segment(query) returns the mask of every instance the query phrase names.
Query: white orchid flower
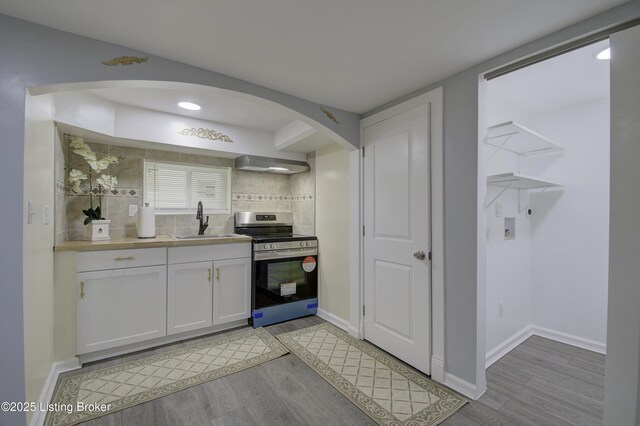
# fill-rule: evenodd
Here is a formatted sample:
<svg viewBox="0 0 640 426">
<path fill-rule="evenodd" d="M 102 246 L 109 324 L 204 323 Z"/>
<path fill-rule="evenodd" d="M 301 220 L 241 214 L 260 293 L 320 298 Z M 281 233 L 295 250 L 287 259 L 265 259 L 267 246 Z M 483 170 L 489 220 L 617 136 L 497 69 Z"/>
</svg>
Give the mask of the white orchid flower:
<svg viewBox="0 0 640 426">
<path fill-rule="evenodd" d="M 105 189 L 109 190 L 114 189 L 117 184 L 117 178 L 113 176 L 103 174 L 98 178 L 95 181 Z"/>
<path fill-rule="evenodd" d="M 70 136 L 70 146 L 73 150 L 73 152 L 81 156 L 88 162 L 93 162 L 97 160 L 96 155 L 86 143 L 85 143 L 83 138 L 75 136 Z"/>
<path fill-rule="evenodd" d="M 116 163 L 119 161 L 118 157 L 112 156 L 107 156 L 100 159 L 102 160 L 88 162 L 91 168 L 97 173 L 99 173 L 107 168 L 109 164 Z"/>
<path fill-rule="evenodd" d="M 69 174 L 68 182 L 72 185 L 71 190 L 75 193 L 81 193 L 80 183 L 89 178 L 86 174 L 81 171 L 76 169 L 72 169 Z"/>
</svg>

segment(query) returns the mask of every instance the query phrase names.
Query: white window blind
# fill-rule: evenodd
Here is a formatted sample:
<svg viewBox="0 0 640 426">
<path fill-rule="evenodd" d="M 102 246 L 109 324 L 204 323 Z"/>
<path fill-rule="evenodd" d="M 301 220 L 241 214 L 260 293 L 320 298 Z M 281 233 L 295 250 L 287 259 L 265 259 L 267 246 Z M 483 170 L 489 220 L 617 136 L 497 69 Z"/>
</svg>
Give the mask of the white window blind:
<svg viewBox="0 0 640 426">
<path fill-rule="evenodd" d="M 144 174 L 144 186 L 143 190 L 144 202 L 155 207 L 157 213 L 177 214 L 192 213 L 197 207 L 198 202 L 202 201 L 205 212 L 211 214 L 230 214 L 231 208 L 230 175 L 231 169 L 227 167 L 197 166 L 149 161 L 145 161 Z"/>
</svg>

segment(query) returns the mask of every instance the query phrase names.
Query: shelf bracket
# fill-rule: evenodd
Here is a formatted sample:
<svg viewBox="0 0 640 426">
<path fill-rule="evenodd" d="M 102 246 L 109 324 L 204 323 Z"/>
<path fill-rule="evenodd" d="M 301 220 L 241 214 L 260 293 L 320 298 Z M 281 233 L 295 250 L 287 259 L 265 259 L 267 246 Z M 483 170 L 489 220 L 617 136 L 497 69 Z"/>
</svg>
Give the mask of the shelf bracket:
<svg viewBox="0 0 640 426">
<path fill-rule="evenodd" d="M 513 133 L 508 135 L 505 139 L 499 146 L 490 144 L 488 145 L 496 148 L 494 152 L 487 160 L 486 160 L 488 164 L 493 158 L 500 150 L 504 149 L 505 144 L 517 133 Z M 487 140 L 490 138 L 486 138 Z"/>
<path fill-rule="evenodd" d="M 511 181 L 508 185 L 503 188 L 497 196 L 493 198 L 493 200 L 488 203 L 485 207 L 485 208 L 489 208 L 505 191 L 511 187 L 512 183 Z"/>
<path fill-rule="evenodd" d="M 521 213 L 526 209 L 532 205 L 534 200 L 542 194 L 549 188 L 547 187 L 543 187 L 542 191 L 532 194 L 529 191 L 529 203 L 524 206 L 525 207 L 521 207 L 520 194 L 518 194 L 518 212 Z"/>
</svg>

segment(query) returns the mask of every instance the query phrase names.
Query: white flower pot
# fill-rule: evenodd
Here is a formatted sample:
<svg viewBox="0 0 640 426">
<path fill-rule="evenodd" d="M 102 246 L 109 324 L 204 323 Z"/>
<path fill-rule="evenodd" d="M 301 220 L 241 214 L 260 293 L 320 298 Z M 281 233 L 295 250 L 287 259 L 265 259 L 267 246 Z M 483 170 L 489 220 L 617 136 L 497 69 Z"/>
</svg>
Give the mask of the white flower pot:
<svg viewBox="0 0 640 426">
<path fill-rule="evenodd" d="M 108 240 L 110 239 L 109 232 L 110 220 L 92 220 L 89 224 L 85 225 L 84 236 L 84 240 L 95 241 Z"/>
</svg>

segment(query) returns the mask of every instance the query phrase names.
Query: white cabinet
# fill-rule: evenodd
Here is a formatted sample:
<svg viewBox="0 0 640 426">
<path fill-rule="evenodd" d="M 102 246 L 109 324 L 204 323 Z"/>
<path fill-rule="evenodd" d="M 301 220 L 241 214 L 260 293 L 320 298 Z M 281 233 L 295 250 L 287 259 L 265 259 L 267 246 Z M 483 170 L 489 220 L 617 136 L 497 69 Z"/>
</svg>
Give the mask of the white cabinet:
<svg viewBox="0 0 640 426">
<path fill-rule="evenodd" d="M 251 243 L 233 243 L 220 245 L 111 250 L 81 252 L 76 255 L 76 297 L 77 355 L 85 355 L 86 359 L 99 359 L 113 353 L 106 350 L 166 337 L 155 342 L 160 343 L 178 339 L 183 332 L 185 337 L 211 332 L 213 326 L 228 324 L 250 318 L 251 284 Z M 127 347 L 131 349 L 141 345 Z"/>
<path fill-rule="evenodd" d="M 213 262 L 207 262 L 199 262 L 169 265 L 167 285 L 168 296 L 167 311 L 167 334 L 172 334 L 194 330 L 212 325 L 212 279 Z"/>
<path fill-rule="evenodd" d="M 250 308 L 251 294 L 251 258 L 240 258 L 238 259 L 231 259 L 214 261 L 215 275 L 213 290 L 213 324 L 222 324 L 238 320 L 249 318 L 251 312 Z"/>
<path fill-rule="evenodd" d="M 161 337 L 166 335 L 166 266 L 152 266 L 77 273 L 77 354 L 83 354 Z"/>
</svg>

